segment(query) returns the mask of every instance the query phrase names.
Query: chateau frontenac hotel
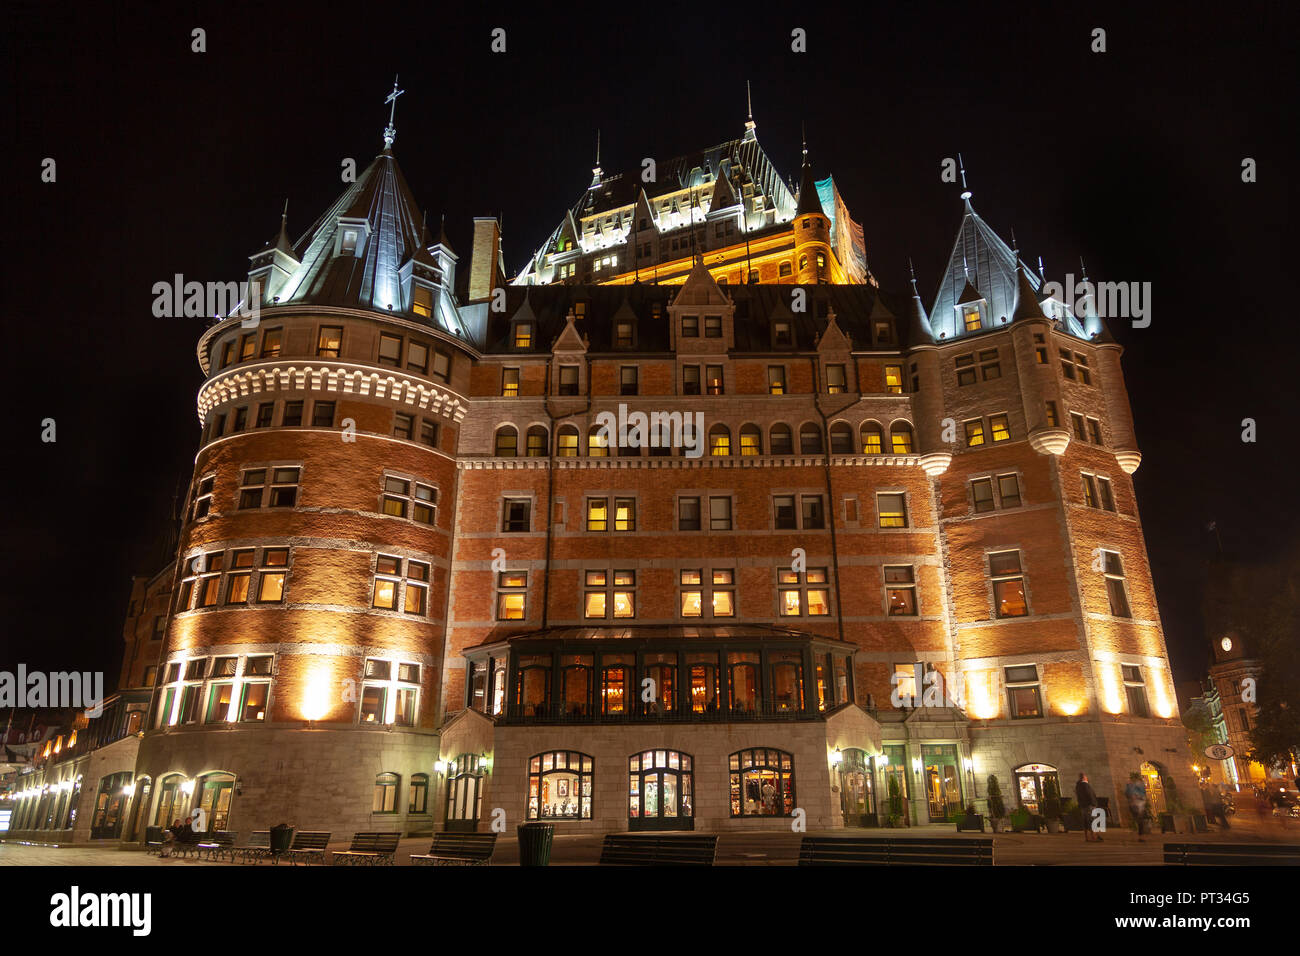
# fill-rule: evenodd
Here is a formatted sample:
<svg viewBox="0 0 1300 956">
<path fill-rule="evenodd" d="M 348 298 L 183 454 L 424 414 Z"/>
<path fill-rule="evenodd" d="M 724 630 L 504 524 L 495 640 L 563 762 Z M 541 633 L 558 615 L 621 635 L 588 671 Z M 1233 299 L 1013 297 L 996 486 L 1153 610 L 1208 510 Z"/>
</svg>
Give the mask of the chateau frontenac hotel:
<svg viewBox="0 0 1300 956">
<path fill-rule="evenodd" d="M 867 266 L 863 237 L 830 178 L 814 178 L 806 149 L 798 177 L 785 179 L 761 148 L 752 119 L 739 138 L 656 165 L 654 181 L 600 169 L 516 277 L 506 275 L 498 220 L 476 219 L 467 260 L 425 225 L 386 133 L 383 151 L 296 242 L 286 228 L 249 262 L 262 294 L 256 324 L 238 312 L 209 326 L 197 343 L 199 440 L 174 563 L 135 584 L 120 687 L 137 695 L 131 764 L 77 784 L 100 834 L 130 842 L 202 805 L 212 829 L 394 830 L 413 833 L 554 821 L 558 832 L 928 825 L 973 805 L 987 814 L 988 777 L 996 776 L 1007 806 L 1038 810 L 1053 779 L 1067 796 L 1084 771 L 1121 825 L 1129 773 L 1144 773 L 1155 804 L 1198 791 L 1181 725 L 1131 476 L 1141 462 L 1117 344 L 1092 305 L 1061 302 L 962 196 L 957 238 L 935 294 L 889 294 Z M 12 831 L 46 815 L 40 793 L 17 803 Z"/>
</svg>

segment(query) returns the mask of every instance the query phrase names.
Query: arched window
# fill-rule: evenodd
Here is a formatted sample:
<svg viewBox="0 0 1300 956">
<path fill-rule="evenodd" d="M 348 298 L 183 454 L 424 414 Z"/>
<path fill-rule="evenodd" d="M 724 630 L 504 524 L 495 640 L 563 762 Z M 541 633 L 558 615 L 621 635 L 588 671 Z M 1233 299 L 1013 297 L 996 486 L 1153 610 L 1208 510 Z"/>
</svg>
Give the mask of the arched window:
<svg viewBox="0 0 1300 956">
<path fill-rule="evenodd" d="M 851 429 L 846 423 L 838 422 L 830 427 L 830 448 L 832 454 L 854 454 Z"/>
<path fill-rule="evenodd" d="M 799 259 L 799 268 L 802 272 L 802 270 L 806 269 L 808 263 L 808 259 L 807 255 L 801 255 Z"/>
<path fill-rule="evenodd" d="M 761 431 L 756 425 L 748 424 L 743 426 L 740 431 L 740 452 L 742 456 L 756 456 L 762 454 L 762 440 Z"/>
<path fill-rule="evenodd" d="M 779 273 L 779 277 L 790 277 L 792 274 L 792 267 L 790 261 L 784 261 L 780 263 Z"/>
<path fill-rule="evenodd" d="M 1015 790 L 1014 795 L 1019 806 L 1034 814 L 1040 814 L 1047 785 L 1049 779 L 1057 783 L 1059 794 L 1059 780 L 1057 768 L 1052 765 L 1036 763 L 1018 766 L 1012 771 Z"/>
<path fill-rule="evenodd" d="M 133 775 L 129 770 L 101 778 L 91 825 L 91 835 L 92 839 L 109 838 L 115 839 L 120 837 L 122 823 L 128 800 L 125 788 L 131 783 Z M 52 792 L 47 801 L 42 804 L 42 812 L 38 814 L 37 827 L 44 828 L 51 826 L 57 798 Z"/>
<path fill-rule="evenodd" d="M 651 750 L 629 757 L 629 830 L 665 830 L 693 828 L 693 759 L 691 755 L 672 750 Z"/>
<path fill-rule="evenodd" d="M 517 453 L 517 430 L 511 426 L 503 426 L 497 430 L 495 440 L 495 456 L 500 457 L 515 457 Z"/>
<path fill-rule="evenodd" d="M 775 455 L 788 455 L 793 454 L 793 441 L 792 432 L 789 426 L 781 423 L 772 426 L 770 433 L 770 454 Z"/>
<path fill-rule="evenodd" d="M 862 423 L 860 431 L 863 454 L 879 455 L 883 453 L 883 430 L 879 423 L 869 420 Z"/>
<path fill-rule="evenodd" d="M 407 813 L 412 814 L 428 814 L 428 784 L 429 778 L 427 774 L 419 773 L 412 776 L 410 785 L 408 789 L 408 802 Z"/>
<path fill-rule="evenodd" d="M 796 805 L 793 757 L 789 752 L 768 748 L 753 748 L 731 754 L 729 758 L 731 816 L 791 816 Z"/>
<path fill-rule="evenodd" d="M 551 654 L 523 655 L 519 657 L 515 691 L 515 705 L 518 715 L 524 717 L 548 717 L 550 708 L 552 659 Z"/>
<path fill-rule="evenodd" d="M 209 832 L 228 830 L 229 820 L 235 785 L 235 776 L 227 772 L 215 772 L 203 776 L 199 781 L 196 804 L 206 812 Z"/>
<path fill-rule="evenodd" d="M 712 427 L 709 434 L 710 456 L 730 456 L 731 439 L 729 429 L 724 425 L 719 424 Z"/>
<path fill-rule="evenodd" d="M 372 807 L 372 813 L 396 813 L 398 792 L 400 785 L 400 776 L 394 773 L 385 772 L 377 775 L 375 779 Z"/>
<path fill-rule="evenodd" d="M 593 458 L 600 457 L 608 457 L 609 439 L 608 431 L 601 426 L 592 426 L 588 432 L 588 456 Z"/>
<path fill-rule="evenodd" d="M 800 454 L 820 454 L 823 450 L 822 434 L 820 429 L 813 423 L 806 423 L 800 427 Z"/>
<path fill-rule="evenodd" d="M 572 426 L 562 426 L 558 433 L 557 440 L 557 456 L 562 457 L 577 457 L 579 453 L 579 434 L 576 428 Z"/>
<path fill-rule="evenodd" d="M 534 755 L 529 761 L 529 781 L 527 819 L 592 819 L 592 792 L 593 760 L 589 755 L 571 751 L 556 751 Z"/>
<path fill-rule="evenodd" d="M 158 788 L 158 802 L 154 817 L 153 825 L 166 828 L 170 826 L 180 816 L 176 811 L 178 804 L 179 788 L 183 778 L 178 773 L 162 778 Z"/>
<path fill-rule="evenodd" d="M 584 655 L 564 655 L 561 659 L 561 688 L 563 715 L 573 717 L 587 717 L 591 710 L 591 700 L 593 657 L 589 654 Z"/>
<path fill-rule="evenodd" d="M 913 450 L 913 433 L 911 425 L 907 422 L 902 420 L 894 422 L 891 426 L 892 453 L 898 455 L 911 454 Z"/>
<path fill-rule="evenodd" d="M 546 429 L 541 426 L 533 426 L 528 429 L 526 436 L 526 457 L 545 457 L 548 453 L 548 437 Z"/>
</svg>

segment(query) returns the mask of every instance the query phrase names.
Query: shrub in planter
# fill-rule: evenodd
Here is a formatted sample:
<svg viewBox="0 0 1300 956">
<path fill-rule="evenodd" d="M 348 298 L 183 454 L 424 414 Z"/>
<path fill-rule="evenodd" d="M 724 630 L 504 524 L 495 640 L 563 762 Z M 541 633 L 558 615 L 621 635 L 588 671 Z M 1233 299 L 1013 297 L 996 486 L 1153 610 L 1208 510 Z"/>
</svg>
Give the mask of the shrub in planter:
<svg viewBox="0 0 1300 956">
<path fill-rule="evenodd" d="M 1021 832 L 1028 830 L 1032 827 L 1032 818 L 1030 813 L 1024 807 L 1018 807 L 1010 813 L 1010 820 L 1014 830 Z"/>
<path fill-rule="evenodd" d="M 887 822 L 890 827 L 898 827 L 903 825 L 903 802 L 897 778 L 891 775 L 888 779 L 888 807 Z"/>
<path fill-rule="evenodd" d="M 990 773 L 987 783 L 989 814 L 994 832 L 1001 832 L 1007 815 L 997 776 Z"/>
<path fill-rule="evenodd" d="M 1044 783 L 1044 796 L 1042 808 L 1042 815 L 1048 827 L 1049 832 L 1057 832 L 1060 827 L 1060 820 L 1062 809 L 1059 788 L 1055 777 L 1047 777 Z"/>
</svg>

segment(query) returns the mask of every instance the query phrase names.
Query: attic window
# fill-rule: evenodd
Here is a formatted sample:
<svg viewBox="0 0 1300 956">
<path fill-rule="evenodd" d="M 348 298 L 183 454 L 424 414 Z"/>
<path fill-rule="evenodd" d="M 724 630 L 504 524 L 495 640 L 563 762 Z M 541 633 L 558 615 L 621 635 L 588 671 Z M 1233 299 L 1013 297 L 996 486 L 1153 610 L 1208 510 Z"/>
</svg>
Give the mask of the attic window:
<svg viewBox="0 0 1300 956">
<path fill-rule="evenodd" d="M 788 346 L 792 345 L 791 325 L 787 322 L 776 322 L 773 326 L 773 332 L 774 344 L 777 346 Z"/>
<path fill-rule="evenodd" d="M 526 349 L 532 346 L 533 326 L 531 322 L 519 322 L 514 325 L 513 347 L 517 349 Z"/>
<path fill-rule="evenodd" d="M 586 314 L 586 307 L 587 303 L 584 301 L 581 301 L 574 303 L 573 308 L 575 320 L 581 320 L 585 318 Z"/>
<path fill-rule="evenodd" d="M 346 255 L 355 255 L 358 241 L 358 230 L 354 229 L 345 229 L 343 233 L 341 252 Z"/>
<path fill-rule="evenodd" d="M 432 310 L 432 291 L 425 287 L 417 285 L 414 291 L 413 304 L 413 309 L 416 314 L 426 317 L 430 317 Z"/>
<path fill-rule="evenodd" d="M 963 317 L 965 331 L 978 331 L 981 327 L 981 322 L 980 311 L 978 306 L 964 308 Z"/>
<path fill-rule="evenodd" d="M 882 343 L 889 343 L 892 339 L 892 332 L 890 323 L 886 322 L 876 322 L 875 329 L 877 340 Z"/>
<path fill-rule="evenodd" d="M 792 264 L 788 261 L 784 261 L 780 264 L 779 271 L 779 277 L 790 277 L 792 274 Z"/>
<path fill-rule="evenodd" d="M 615 346 L 621 348 L 630 348 L 634 345 L 633 328 L 631 323 L 624 322 L 616 323 L 615 334 Z"/>
</svg>

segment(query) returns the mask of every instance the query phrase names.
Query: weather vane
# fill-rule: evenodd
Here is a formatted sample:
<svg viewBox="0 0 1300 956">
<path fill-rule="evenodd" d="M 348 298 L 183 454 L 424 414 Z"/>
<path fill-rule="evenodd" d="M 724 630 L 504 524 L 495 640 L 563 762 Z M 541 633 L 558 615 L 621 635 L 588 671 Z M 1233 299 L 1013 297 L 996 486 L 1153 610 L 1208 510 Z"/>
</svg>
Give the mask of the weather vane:
<svg viewBox="0 0 1300 956">
<path fill-rule="evenodd" d="M 397 97 L 403 94 L 405 90 L 399 90 L 397 82 L 398 78 L 396 74 L 393 89 L 383 102 L 391 104 L 389 122 L 383 133 L 385 148 L 391 148 L 396 132 L 394 124 L 395 116 L 395 109 Z"/>
</svg>

